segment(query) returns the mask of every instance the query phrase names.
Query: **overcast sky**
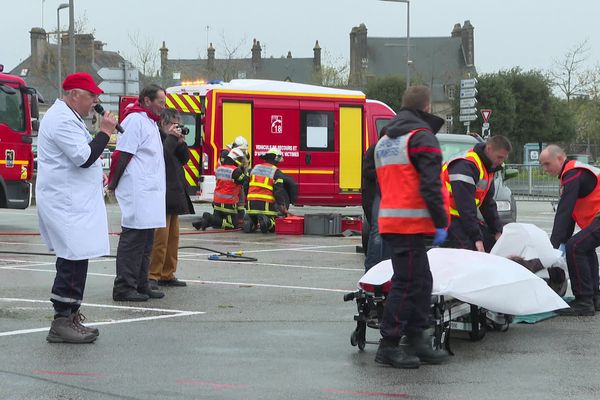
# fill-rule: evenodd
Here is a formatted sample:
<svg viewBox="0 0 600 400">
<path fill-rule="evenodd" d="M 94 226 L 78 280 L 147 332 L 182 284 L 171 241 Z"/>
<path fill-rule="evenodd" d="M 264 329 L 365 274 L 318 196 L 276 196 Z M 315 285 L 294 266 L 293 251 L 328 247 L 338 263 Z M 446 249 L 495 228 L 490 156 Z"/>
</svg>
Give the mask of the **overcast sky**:
<svg viewBox="0 0 600 400">
<path fill-rule="evenodd" d="M 138 34 L 140 38 L 153 42 L 158 48 L 164 40 L 169 50 L 169 58 L 205 58 L 207 41 L 214 43 L 218 56 L 223 54 L 224 42 L 230 47 L 241 46 L 240 56 L 249 56 L 253 38 L 259 39 L 263 47 L 263 55 L 280 57 L 290 50 L 295 57 L 312 57 L 312 48 L 317 38 L 324 52 L 324 63 L 336 60 L 347 60 L 349 56 L 349 34 L 352 27 L 365 22 L 369 36 L 406 36 L 406 4 L 374 0 L 303 0 L 299 1 L 275 0 L 180 0 L 156 1 L 130 0 L 75 0 L 75 18 L 86 16 L 88 29 L 95 31 L 95 38 L 106 43 L 105 49 L 119 52 L 130 60 L 134 52 L 128 36 Z M 470 20 L 475 29 L 475 63 L 479 72 L 492 72 L 517 66 L 527 69 L 547 69 L 569 49 L 587 39 L 589 50 L 588 66 L 600 64 L 600 1 L 589 0 L 411 0 L 410 19 L 411 37 L 449 36 L 454 24 Z M 69 0 L 2 0 L 3 15 L 0 27 L 0 61 L 9 71 L 30 54 L 30 28 L 42 26 L 48 31 L 56 29 L 56 12 L 58 5 Z M 67 26 L 68 10 L 61 10 L 61 21 Z"/>
</svg>

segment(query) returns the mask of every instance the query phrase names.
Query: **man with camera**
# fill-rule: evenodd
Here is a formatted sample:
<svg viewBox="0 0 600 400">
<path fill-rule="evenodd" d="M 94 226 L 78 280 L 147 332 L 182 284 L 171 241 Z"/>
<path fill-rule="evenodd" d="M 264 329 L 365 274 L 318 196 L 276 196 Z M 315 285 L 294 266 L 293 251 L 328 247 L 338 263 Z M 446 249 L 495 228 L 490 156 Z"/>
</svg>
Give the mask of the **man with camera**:
<svg viewBox="0 0 600 400">
<path fill-rule="evenodd" d="M 159 131 L 163 145 L 165 166 L 166 184 L 166 228 L 156 228 L 154 235 L 154 242 L 150 260 L 149 275 L 150 288 L 157 290 L 159 286 L 185 287 L 186 283 L 176 278 L 175 273 L 177 268 L 179 237 L 179 221 L 178 216 L 184 214 L 194 214 L 194 209 L 186 190 L 186 182 L 182 166 L 188 162 L 189 158 L 188 147 L 184 139 L 189 129 L 181 124 L 181 117 L 176 109 L 165 108 L 160 115 Z"/>
</svg>

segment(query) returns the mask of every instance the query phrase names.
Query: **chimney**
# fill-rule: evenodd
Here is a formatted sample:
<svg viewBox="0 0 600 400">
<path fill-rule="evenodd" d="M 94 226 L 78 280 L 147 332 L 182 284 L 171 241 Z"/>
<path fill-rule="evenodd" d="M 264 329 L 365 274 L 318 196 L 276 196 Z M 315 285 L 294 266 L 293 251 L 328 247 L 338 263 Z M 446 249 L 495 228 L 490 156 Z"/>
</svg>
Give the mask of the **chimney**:
<svg viewBox="0 0 600 400">
<path fill-rule="evenodd" d="M 47 49 L 47 36 L 45 30 L 42 28 L 32 28 L 30 32 L 31 46 L 31 68 L 37 71 L 40 71 L 43 65 Z"/>
<path fill-rule="evenodd" d="M 287 59 L 292 59 L 292 55 L 291 50 L 289 50 L 287 55 Z"/>
<path fill-rule="evenodd" d="M 321 48 L 317 39 L 314 47 L 313 50 L 313 68 L 316 72 L 321 70 Z"/>
<path fill-rule="evenodd" d="M 94 42 L 94 38 L 93 34 L 75 34 L 76 57 L 77 60 L 81 60 L 85 63 L 94 63 L 94 49 L 95 47 Z"/>
<path fill-rule="evenodd" d="M 162 42 L 162 47 L 159 49 L 160 53 L 160 64 L 161 76 L 163 84 L 164 85 L 166 85 L 167 74 L 168 70 L 168 49 L 166 46 L 165 41 Z"/>
<path fill-rule="evenodd" d="M 95 54 L 97 52 L 103 51 L 103 49 L 104 43 L 102 41 L 96 40 L 94 42 L 94 50 Z"/>
<path fill-rule="evenodd" d="M 261 54 L 262 48 L 261 50 L 260 42 L 255 39 L 253 41 L 253 45 L 251 50 L 252 54 L 252 61 L 253 67 L 258 68 L 261 62 Z"/>
<path fill-rule="evenodd" d="M 453 29 L 451 33 L 451 37 L 461 37 L 462 31 L 462 29 L 460 23 L 456 23 L 453 28 Z"/>
<path fill-rule="evenodd" d="M 463 51 L 464 53 L 466 65 L 470 67 L 474 66 L 474 28 L 471 24 L 469 20 L 466 20 L 463 25 L 461 34 Z"/>
<path fill-rule="evenodd" d="M 207 67 L 209 71 L 214 71 L 215 69 L 215 49 L 213 46 L 212 42 L 211 42 L 207 50 Z"/>
<path fill-rule="evenodd" d="M 368 65 L 367 38 L 367 29 L 365 24 L 361 23 L 358 27 L 353 28 L 350 34 L 350 65 L 349 84 L 355 86 L 363 86 L 366 82 L 366 72 Z"/>
</svg>

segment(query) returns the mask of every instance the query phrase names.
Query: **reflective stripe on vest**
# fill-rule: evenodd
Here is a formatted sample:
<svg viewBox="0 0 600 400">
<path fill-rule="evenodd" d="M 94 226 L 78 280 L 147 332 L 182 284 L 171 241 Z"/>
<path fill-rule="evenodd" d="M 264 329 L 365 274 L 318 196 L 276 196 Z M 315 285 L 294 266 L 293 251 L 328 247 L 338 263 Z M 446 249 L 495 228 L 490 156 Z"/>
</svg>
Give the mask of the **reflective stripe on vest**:
<svg viewBox="0 0 600 400">
<path fill-rule="evenodd" d="M 252 169 L 250 179 L 247 200 L 259 200 L 271 203 L 275 201 L 273 190 L 273 178 L 278 168 L 273 165 L 266 163 L 257 165 Z"/>
<path fill-rule="evenodd" d="M 456 181 L 465 182 L 475 186 L 475 197 L 474 199 L 476 207 L 479 208 L 489 190 L 492 181 L 493 175 L 489 173 L 483 164 L 478 154 L 471 148 L 465 155 L 452 158 L 442 166 L 442 178 L 450 197 L 450 214 L 459 217 L 460 215 L 455 202 L 452 192 L 452 187 L 451 183 Z M 479 173 L 479 179 L 476 184 L 473 177 L 463 174 L 449 174 L 448 169 L 448 165 L 457 160 L 466 160 L 475 164 Z"/>
<path fill-rule="evenodd" d="M 241 185 L 236 184 L 232 176 L 237 167 L 230 165 L 220 165 L 215 172 L 216 180 L 216 184 L 213 199 L 214 203 L 233 204 L 237 204 L 239 201 L 239 196 L 241 189 Z"/>
<path fill-rule="evenodd" d="M 392 138 L 384 135 L 377 144 L 375 150 L 375 163 L 377 175 L 381 191 L 381 198 L 378 221 L 380 233 L 404 234 L 435 233 L 435 227 L 426 203 L 420 193 L 420 175 L 410 160 L 408 150 L 410 140 L 415 133 L 424 129 L 418 129 L 396 138 Z M 447 204 L 447 196 L 443 195 L 444 203 Z M 442 186 L 442 195 L 445 191 Z"/>
<path fill-rule="evenodd" d="M 585 197 L 577 199 L 572 214 L 574 220 L 581 229 L 585 229 L 600 212 L 600 169 L 578 161 L 570 160 L 566 164 L 560 179 L 561 191 L 562 196 L 563 184 L 564 186 L 563 178 L 566 173 L 574 169 L 582 169 L 590 171 L 596 179 L 596 185 L 591 193 Z"/>
</svg>

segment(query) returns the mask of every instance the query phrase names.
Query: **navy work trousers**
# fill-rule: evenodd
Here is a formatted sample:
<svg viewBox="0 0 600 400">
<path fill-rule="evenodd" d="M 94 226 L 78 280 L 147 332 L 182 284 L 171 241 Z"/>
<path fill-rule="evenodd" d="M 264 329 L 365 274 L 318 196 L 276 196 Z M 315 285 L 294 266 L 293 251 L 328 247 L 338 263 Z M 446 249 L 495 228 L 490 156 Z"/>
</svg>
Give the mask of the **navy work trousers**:
<svg viewBox="0 0 600 400">
<path fill-rule="evenodd" d="M 386 300 L 380 332 L 383 338 L 398 339 L 405 334 L 418 335 L 430 326 L 430 314 L 432 286 L 433 282 L 425 246 L 424 235 L 416 234 L 411 235 L 389 234 L 381 235 L 391 249 L 391 257 L 393 268 L 392 286 Z"/>
<path fill-rule="evenodd" d="M 51 299 L 55 312 L 55 318 L 60 317 L 67 317 L 78 310 L 82 302 L 86 281 L 88 266 L 88 260 L 69 260 L 58 257 L 56 261 L 56 274 L 51 293 Z"/>
<path fill-rule="evenodd" d="M 566 257 L 572 292 L 577 297 L 597 297 L 599 294 L 599 265 L 596 253 L 596 249 L 600 244 L 600 217 L 596 217 L 589 226 L 573 235 L 566 243 Z"/>
</svg>

